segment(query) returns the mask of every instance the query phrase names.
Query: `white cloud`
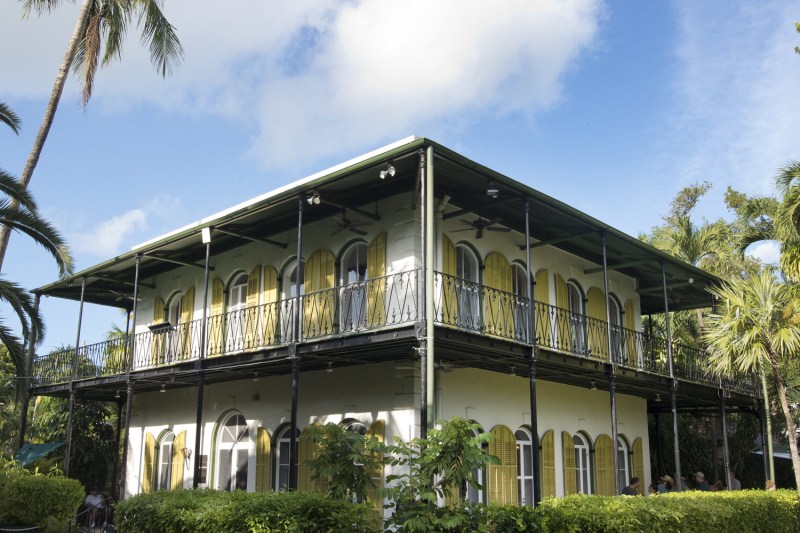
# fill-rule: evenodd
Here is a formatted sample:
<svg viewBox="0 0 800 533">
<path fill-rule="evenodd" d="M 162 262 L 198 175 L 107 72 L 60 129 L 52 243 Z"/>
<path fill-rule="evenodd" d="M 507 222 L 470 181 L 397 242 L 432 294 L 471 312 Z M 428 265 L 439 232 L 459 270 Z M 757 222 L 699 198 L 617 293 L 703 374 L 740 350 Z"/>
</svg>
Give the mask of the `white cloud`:
<svg viewBox="0 0 800 533">
<path fill-rule="evenodd" d="M 292 2 L 232 0 L 223 5 L 185 0 L 168 0 L 164 11 L 178 30 L 187 58 L 176 75 L 164 81 L 154 72 L 133 30 L 130 34 L 122 61 L 100 72 L 92 105 L 114 113 L 144 102 L 187 113 L 213 113 L 244 122 L 255 131 L 250 155 L 265 164 L 285 164 L 300 157 L 314 158 L 415 133 L 422 134 L 494 115 L 521 112 L 529 115 L 560 101 L 564 73 L 594 38 L 602 8 L 601 0 L 507 0 L 491 3 L 478 0 L 409 0 L 401 3 L 376 0 L 301 0 Z M 0 94 L 46 97 L 78 10 L 62 6 L 42 19 L 15 24 L 21 8 L 9 1 L 0 7 L 0 19 L 10 22 L 0 38 L 0 53 L 14 54 L 11 71 L 21 74 L 0 79 Z"/>
<path fill-rule="evenodd" d="M 112 256 L 120 251 L 123 243 L 138 231 L 145 229 L 147 224 L 147 213 L 141 209 L 134 209 L 100 222 L 88 231 L 82 232 L 76 232 L 71 235 L 70 242 L 75 251 L 101 257 Z"/>
<path fill-rule="evenodd" d="M 752 245 L 746 250 L 746 254 L 757 259 L 762 263 L 775 265 L 778 263 L 780 255 L 780 244 L 776 241 L 764 241 Z"/>
</svg>

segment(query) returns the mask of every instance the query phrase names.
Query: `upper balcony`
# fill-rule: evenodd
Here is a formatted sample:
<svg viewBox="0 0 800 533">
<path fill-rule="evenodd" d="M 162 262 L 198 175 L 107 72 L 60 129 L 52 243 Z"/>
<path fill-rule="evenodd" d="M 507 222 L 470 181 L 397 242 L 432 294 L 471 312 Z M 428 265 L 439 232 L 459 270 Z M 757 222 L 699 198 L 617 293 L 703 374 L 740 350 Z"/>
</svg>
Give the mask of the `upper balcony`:
<svg viewBox="0 0 800 533">
<path fill-rule="evenodd" d="M 118 337 L 73 349 L 67 349 L 36 357 L 33 363 L 33 387 L 67 384 L 71 380 L 123 377 L 129 373 L 164 370 L 205 358 L 223 358 L 245 354 L 266 354 L 293 342 L 308 343 L 345 338 L 402 328 L 413 328 L 421 320 L 419 291 L 420 270 L 412 270 L 367 281 L 313 292 L 302 296 L 247 308 L 175 325 L 164 323 L 151 326 L 150 331 Z M 534 302 L 533 313 L 528 298 L 436 272 L 434 278 L 436 296 L 434 314 L 437 326 L 524 346 L 529 345 L 529 331 L 535 331 L 535 345 L 542 351 L 603 363 L 612 363 L 624 368 L 656 376 L 669 377 L 667 339 L 626 328 L 538 301 Z M 673 343 L 674 375 L 681 380 L 713 387 L 720 387 L 748 395 L 757 395 L 756 383 L 750 378 L 721 380 L 707 373 L 706 355 L 701 349 Z"/>
</svg>

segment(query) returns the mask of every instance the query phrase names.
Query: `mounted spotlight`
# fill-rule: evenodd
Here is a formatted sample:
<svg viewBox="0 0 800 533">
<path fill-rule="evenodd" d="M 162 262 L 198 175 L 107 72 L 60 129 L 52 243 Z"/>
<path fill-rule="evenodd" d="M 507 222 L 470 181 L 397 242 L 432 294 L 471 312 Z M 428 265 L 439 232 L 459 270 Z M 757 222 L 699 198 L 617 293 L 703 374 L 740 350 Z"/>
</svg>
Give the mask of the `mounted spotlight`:
<svg viewBox="0 0 800 533">
<path fill-rule="evenodd" d="M 312 193 L 306 197 L 306 202 L 310 205 L 319 205 L 321 200 L 318 192 L 314 192 Z"/>
<path fill-rule="evenodd" d="M 491 198 L 498 198 L 500 194 L 500 191 L 494 183 L 494 182 L 490 180 L 488 186 L 487 185 L 486 195 Z"/>
<path fill-rule="evenodd" d="M 661 397 L 660 393 L 657 393 L 655 398 L 655 402 L 659 402 L 661 401 Z"/>
<path fill-rule="evenodd" d="M 396 175 L 396 171 L 395 167 L 390 163 L 387 163 L 387 165 L 386 169 L 380 171 L 379 175 L 380 179 L 384 179 L 388 177 L 392 177 Z"/>
<path fill-rule="evenodd" d="M 165 384 L 162 384 L 161 387 L 160 391 L 161 393 L 165 393 L 166 392 L 166 388 Z"/>
<path fill-rule="evenodd" d="M 597 390 L 597 388 L 595 380 L 591 380 L 590 385 L 590 390 Z"/>
<path fill-rule="evenodd" d="M 332 366 L 332 362 L 329 361 L 327 364 L 327 367 L 326 372 L 328 373 L 332 373 L 334 370 Z"/>
</svg>

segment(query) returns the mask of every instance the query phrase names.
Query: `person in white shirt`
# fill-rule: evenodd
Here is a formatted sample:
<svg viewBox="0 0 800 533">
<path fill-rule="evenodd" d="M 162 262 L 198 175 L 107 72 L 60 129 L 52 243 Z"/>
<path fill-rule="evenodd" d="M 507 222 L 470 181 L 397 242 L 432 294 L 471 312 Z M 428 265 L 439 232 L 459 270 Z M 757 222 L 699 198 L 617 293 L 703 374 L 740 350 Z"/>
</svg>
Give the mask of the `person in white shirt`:
<svg viewBox="0 0 800 533">
<path fill-rule="evenodd" d="M 737 479 L 733 471 L 730 471 L 730 481 L 731 479 L 729 490 L 741 490 L 741 484 L 740 480 Z"/>
<path fill-rule="evenodd" d="M 89 510 L 89 517 L 91 525 L 90 527 L 94 529 L 96 520 L 97 510 L 104 507 L 103 501 L 103 497 L 97 493 L 96 489 L 92 488 L 89 493 L 86 497 L 84 502 Z"/>
</svg>

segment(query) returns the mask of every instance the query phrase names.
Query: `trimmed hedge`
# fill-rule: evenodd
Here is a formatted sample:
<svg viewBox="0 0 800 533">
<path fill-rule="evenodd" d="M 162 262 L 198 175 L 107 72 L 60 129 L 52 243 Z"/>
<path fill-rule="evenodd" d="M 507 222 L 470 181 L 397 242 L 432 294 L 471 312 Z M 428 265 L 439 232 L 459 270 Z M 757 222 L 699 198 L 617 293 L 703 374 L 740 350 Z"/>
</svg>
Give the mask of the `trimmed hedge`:
<svg viewBox="0 0 800 533">
<path fill-rule="evenodd" d="M 135 496 L 127 500 L 117 503 L 115 508 L 117 529 L 122 533 L 253 533 L 276 533 L 328 531 L 335 532 L 371 532 L 369 525 L 369 508 L 365 505 L 334 501 L 324 494 L 312 492 L 247 493 L 242 491 L 227 492 L 206 489 L 195 490 L 163 491 Z"/>
<path fill-rule="evenodd" d="M 38 475 L 18 475 L 7 477 L 0 477 L 0 524 L 28 524 L 44 527 L 50 525 L 54 522 L 65 524 L 76 512 L 84 498 L 84 488 L 78 480 L 60 476 Z"/>
<path fill-rule="evenodd" d="M 644 497 L 611 497 L 572 495 L 565 498 L 545 500 L 537 509 L 544 521 L 545 530 L 581 533 L 646 531 L 650 533 L 666 533 L 708 531 L 722 532 L 731 531 L 743 531 L 755 533 L 788 533 L 800 531 L 800 505 L 795 491 L 784 490 L 772 492 L 748 490 L 727 492 L 680 492 Z"/>
</svg>

